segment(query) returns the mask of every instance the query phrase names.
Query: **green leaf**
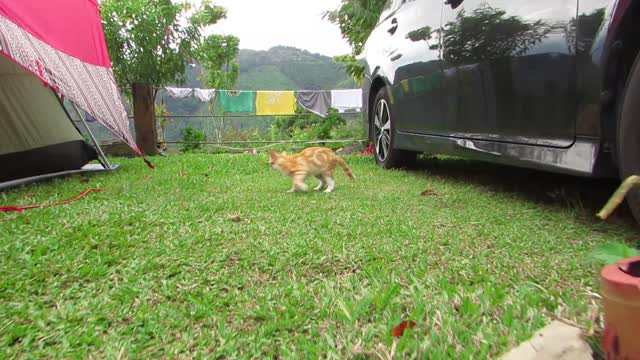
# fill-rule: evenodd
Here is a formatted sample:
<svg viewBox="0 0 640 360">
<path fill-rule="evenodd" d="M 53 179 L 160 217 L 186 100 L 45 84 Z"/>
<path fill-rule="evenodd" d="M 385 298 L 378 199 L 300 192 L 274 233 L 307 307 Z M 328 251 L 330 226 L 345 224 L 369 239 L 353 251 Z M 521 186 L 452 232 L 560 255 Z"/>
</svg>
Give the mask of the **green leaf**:
<svg viewBox="0 0 640 360">
<path fill-rule="evenodd" d="M 344 0 L 338 9 L 334 11 L 329 11 L 325 13 L 325 17 L 331 22 L 338 25 L 343 36 L 351 46 L 354 55 L 360 54 L 366 40 L 374 28 L 388 0 Z"/>
<path fill-rule="evenodd" d="M 608 264 L 613 263 L 621 259 L 640 255 L 640 252 L 636 249 L 629 247 L 627 244 L 619 242 L 610 242 L 597 246 L 591 254 L 591 257 L 603 264 Z"/>
</svg>

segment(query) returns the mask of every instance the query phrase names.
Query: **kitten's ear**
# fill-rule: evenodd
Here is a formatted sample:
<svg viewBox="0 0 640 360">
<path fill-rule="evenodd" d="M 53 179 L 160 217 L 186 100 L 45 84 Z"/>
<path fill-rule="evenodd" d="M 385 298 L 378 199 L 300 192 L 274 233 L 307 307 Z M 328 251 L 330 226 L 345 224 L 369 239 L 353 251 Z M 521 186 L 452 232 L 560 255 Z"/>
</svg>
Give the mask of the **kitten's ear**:
<svg viewBox="0 0 640 360">
<path fill-rule="evenodd" d="M 270 149 L 269 154 L 271 158 L 275 158 L 277 155 L 275 151 L 273 150 L 271 150 Z"/>
<path fill-rule="evenodd" d="M 286 151 L 284 151 L 280 154 L 283 156 L 286 156 L 287 155 Z"/>
</svg>

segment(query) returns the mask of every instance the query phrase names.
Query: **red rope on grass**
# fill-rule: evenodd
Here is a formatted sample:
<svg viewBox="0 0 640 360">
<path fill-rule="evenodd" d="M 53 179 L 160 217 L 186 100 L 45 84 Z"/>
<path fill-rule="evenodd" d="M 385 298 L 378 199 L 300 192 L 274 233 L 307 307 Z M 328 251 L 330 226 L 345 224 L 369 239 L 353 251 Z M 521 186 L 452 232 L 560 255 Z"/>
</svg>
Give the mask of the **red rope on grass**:
<svg viewBox="0 0 640 360">
<path fill-rule="evenodd" d="M 73 198 L 66 200 L 59 201 L 52 203 L 36 204 L 32 205 L 20 206 L 9 205 L 7 206 L 0 206 L 0 212 L 12 212 L 10 211 L 22 212 L 25 210 L 44 207 L 49 206 L 53 206 L 67 204 L 78 200 L 85 196 L 89 193 L 93 191 L 102 191 L 107 189 L 105 188 L 98 188 L 92 187 L 87 189 L 77 196 Z M 147 175 L 147 177 L 143 180 L 134 184 L 135 185 L 141 184 L 149 181 L 152 177 L 152 175 Z M 0 222 L 1 222 L 10 220 L 18 216 L 8 217 L 0 218 Z"/>
<path fill-rule="evenodd" d="M 148 181 L 152 178 L 152 175 L 147 175 L 147 177 L 145 179 L 134 183 L 134 185 L 139 185 L 144 183 Z"/>
<path fill-rule="evenodd" d="M 66 200 L 59 201 L 52 203 L 47 203 L 30 205 L 22 206 L 0 206 L 0 212 L 5 212 L 16 211 L 21 212 L 25 210 L 36 208 L 66 204 L 76 201 L 80 199 L 92 191 L 102 191 L 106 188 L 92 188 L 87 189 L 77 196 L 73 198 Z M 6 221 L 7 217 L 0 220 Z"/>
<path fill-rule="evenodd" d="M 19 212 L 23 211 L 22 207 L 18 206 L 2 206 L 1 208 L 0 206 L 0 211 L 4 212 L 15 211 L 19 211 Z"/>
<path fill-rule="evenodd" d="M 155 166 L 151 163 L 151 161 L 146 158 L 147 157 L 143 155 L 143 159 L 145 163 L 146 163 L 148 167 L 154 170 L 155 170 Z"/>
</svg>

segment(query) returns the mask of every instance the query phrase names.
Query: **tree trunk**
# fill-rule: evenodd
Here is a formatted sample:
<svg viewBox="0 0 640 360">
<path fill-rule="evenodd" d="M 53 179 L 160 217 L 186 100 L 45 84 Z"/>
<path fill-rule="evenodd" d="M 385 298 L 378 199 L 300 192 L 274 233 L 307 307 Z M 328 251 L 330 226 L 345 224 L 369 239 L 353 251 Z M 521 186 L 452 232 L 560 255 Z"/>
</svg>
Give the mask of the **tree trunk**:
<svg viewBox="0 0 640 360">
<path fill-rule="evenodd" d="M 150 84 L 142 83 L 134 83 L 132 87 L 134 119 L 136 138 L 136 142 L 144 154 L 149 155 L 153 155 L 157 154 L 157 134 L 155 114 L 155 105 L 153 93 L 153 88 Z"/>
</svg>

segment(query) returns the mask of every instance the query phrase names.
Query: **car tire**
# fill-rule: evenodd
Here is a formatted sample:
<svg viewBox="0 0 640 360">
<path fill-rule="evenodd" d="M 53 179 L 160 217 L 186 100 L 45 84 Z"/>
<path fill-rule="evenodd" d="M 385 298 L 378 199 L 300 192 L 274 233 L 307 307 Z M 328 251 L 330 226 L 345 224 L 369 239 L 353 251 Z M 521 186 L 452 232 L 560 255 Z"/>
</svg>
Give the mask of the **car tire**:
<svg viewBox="0 0 640 360">
<path fill-rule="evenodd" d="M 620 176 L 623 180 L 629 176 L 634 175 L 640 175 L 640 54 L 636 58 L 627 79 L 620 106 L 617 134 L 617 149 L 619 169 Z M 640 223 L 640 187 L 636 187 L 628 192 L 626 199 L 635 219 Z"/>
<path fill-rule="evenodd" d="M 377 164 L 386 169 L 407 167 L 415 163 L 417 153 L 403 150 L 396 149 L 395 136 L 395 126 L 392 108 L 386 88 L 384 87 L 378 91 L 373 104 L 373 108 L 369 110 L 370 116 L 370 126 L 374 148 L 373 154 Z"/>
</svg>

